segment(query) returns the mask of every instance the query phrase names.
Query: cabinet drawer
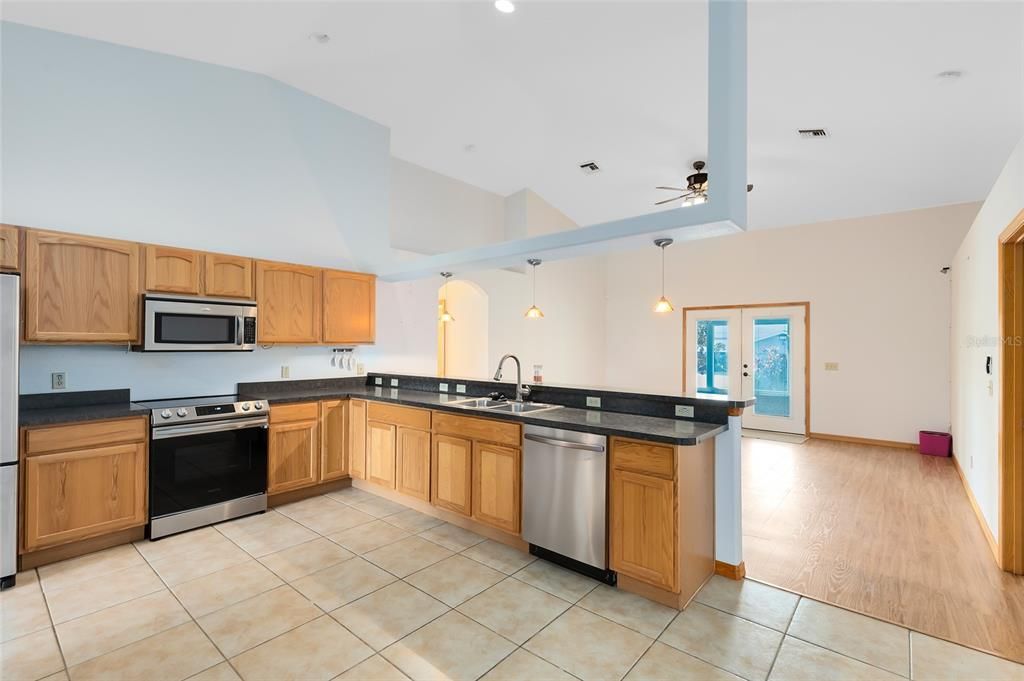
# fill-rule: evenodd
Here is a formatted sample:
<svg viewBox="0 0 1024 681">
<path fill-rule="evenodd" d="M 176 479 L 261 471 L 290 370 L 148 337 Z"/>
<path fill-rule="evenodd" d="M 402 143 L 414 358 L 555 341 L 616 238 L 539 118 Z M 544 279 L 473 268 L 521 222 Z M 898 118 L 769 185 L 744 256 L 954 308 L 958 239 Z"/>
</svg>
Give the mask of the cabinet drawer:
<svg viewBox="0 0 1024 681">
<path fill-rule="evenodd" d="M 521 434 L 520 425 L 496 420 L 455 415 L 444 412 L 434 412 L 434 432 L 445 433 L 462 437 L 517 447 L 521 446 Z"/>
<path fill-rule="evenodd" d="M 420 409 L 370 402 L 368 406 L 367 417 L 370 420 L 423 430 L 430 430 L 431 418 L 430 411 Z"/>
<path fill-rule="evenodd" d="M 269 419 L 271 423 L 280 423 L 310 420 L 318 420 L 319 416 L 319 402 L 302 403 L 277 405 L 271 406 Z"/>
<path fill-rule="evenodd" d="M 145 442 L 148 436 L 148 421 L 144 416 L 124 419 L 71 424 L 57 426 L 29 428 L 25 430 L 25 454 L 29 456 L 49 452 L 86 449 L 90 447 L 132 442 Z"/>
<path fill-rule="evenodd" d="M 670 479 L 674 479 L 674 449 L 669 446 L 640 441 L 627 440 L 612 438 L 612 465 L 615 469 L 632 471 Z"/>
</svg>

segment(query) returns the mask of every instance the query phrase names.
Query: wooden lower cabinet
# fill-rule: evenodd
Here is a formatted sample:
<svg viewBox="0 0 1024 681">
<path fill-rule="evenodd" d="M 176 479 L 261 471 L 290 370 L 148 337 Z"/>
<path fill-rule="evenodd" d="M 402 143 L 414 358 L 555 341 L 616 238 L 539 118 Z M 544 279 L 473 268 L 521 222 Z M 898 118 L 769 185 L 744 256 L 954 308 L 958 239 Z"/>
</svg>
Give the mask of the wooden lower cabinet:
<svg viewBox="0 0 1024 681">
<path fill-rule="evenodd" d="M 366 459 L 366 480 L 394 489 L 395 485 L 396 434 L 397 426 L 390 424 L 368 421 L 366 431 L 367 448 Z"/>
<path fill-rule="evenodd" d="M 520 449 L 475 441 L 473 445 L 473 469 L 472 514 L 474 519 L 514 534 L 520 533 L 521 465 Z"/>
<path fill-rule="evenodd" d="M 468 516 L 472 515 L 472 475 L 473 441 L 468 439 L 434 433 L 431 462 L 431 502 L 436 506 Z"/>
<path fill-rule="evenodd" d="M 148 519 L 148 457 L 147 430 L 140 418 L 120 421 L 103 422 L 105 429 L 96 423 L 43 428 L 45 436 L 36 440 L 46 451 L 42 453 L 27 444 L 22 456 L 24 501 L 21 551 L 25 553 L 111 533 L 145 524 Z M 87 446 L 76 437 L 84 429 L 92 436 L 102 430 L 110 433 L 110 443 L 99 443 L 93 438 Z M 24 442 L 31 443 L 32 429 L 27 429 Z M 137 438 L 141 435 L 143 439 L 136 441 L 116 441 Z"/>
<path fill-rule="evenodd" d="M 430 500 L 431 445 L 431 432 L 405 427 L 397 427 L 396 460 L 396 490 L 426 501 Z"/>
<path fill-rule="evenodd" d="M 316 402 L 302 405 L 288 405 L 278 408 L 272 408 L 268 439 L 268 494 L 274 494 L 313 485 L 319 481 L 320 438 L 319 409 Z M 307 408 L 300 411 L 300 407 Z"/>
<path fill-rule="evenodd" d="M 349 406 L 349 459 L 348 463 L 350 477 L 364 479 L 366 468 L 366 440 L 367 404 L 366 400 L 358 400 L 352 399 Z"/>
<path fill-rule="evenodd" d="M 679 588 L 677 578 L 675 480 L 613 468 L 611 474 L 610 540 L 611 568 L 622 574 L 674 592 Z"/>
<path fill-rule="evenodd" d="M 348 472 L 347 452 L 348 448 L 348 417 L 349 405 L 348 400 L 327 400 L 320 402 L 320 432 L 321 436 L 320 453 L 319 480 L 325 482 L 346 476 Z"/>
</svg>

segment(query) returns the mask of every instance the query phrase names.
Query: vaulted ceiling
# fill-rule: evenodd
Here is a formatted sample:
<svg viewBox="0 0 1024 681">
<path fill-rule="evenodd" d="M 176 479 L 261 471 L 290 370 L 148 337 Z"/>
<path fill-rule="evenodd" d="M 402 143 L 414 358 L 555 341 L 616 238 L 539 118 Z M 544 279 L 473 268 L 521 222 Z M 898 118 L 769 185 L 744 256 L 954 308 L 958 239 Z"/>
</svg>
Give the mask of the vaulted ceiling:
<svg viewBox="0 0 1024 681">
<path fill-rule="evenodd" d="M 653 187 L 682 183 L 691 162 L 706 154 L 707 104 L 707 5 L 700 2 L 597 2 L 524 0 L 510 16 L 497 12 L 489 0 L 454 2 L 115 2 L 4 1 L 3 19 L 262 73 L 391 127 L 393 155 L 505 196 L 528 186 L 582 226 L 653 211 L 655 201 L 672 195 Z M 1015 143 L 1024 133 L 1024 2 L 778 2 L 752 1 L 749 10 L 749 180 L 757 186 L 749 198 L 751 228 L 765 228 L 983 199 Z M 826 127 L 829 138 L 800 139 L 796 129 Z M 601 165 L 600 173 L 585 176 L 577 166 L 592 159 Z M 959 79 L 937 76 L 950 70 L 963 72 Z M 325 44 L 309 37 L 321 32 L 331 37 Z"/>
</svg>

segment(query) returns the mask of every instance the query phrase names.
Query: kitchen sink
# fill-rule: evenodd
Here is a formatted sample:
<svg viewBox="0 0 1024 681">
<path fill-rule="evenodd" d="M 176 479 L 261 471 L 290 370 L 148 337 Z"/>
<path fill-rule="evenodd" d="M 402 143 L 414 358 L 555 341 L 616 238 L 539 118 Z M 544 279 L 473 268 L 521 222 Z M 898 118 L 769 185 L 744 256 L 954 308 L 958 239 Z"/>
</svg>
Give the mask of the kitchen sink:
<svg viewBox="0 0 1024 681">
<path fill-rule="evenodd" d="M 541 403 L 519 402 L 505 402 L 499 406 L 490 408 L 491 410 L 525 414 L 561 408 L 561 405 L 545 404 Z"/>
<path fill-rule="evenodd" d="M 507 402 L 502 400 L 496 400 L 485 397 L 479 398 L 469 398 L 444 402 L 445 405 L 465 409 L 490 409 L 507 404 Z"/>
</svg>

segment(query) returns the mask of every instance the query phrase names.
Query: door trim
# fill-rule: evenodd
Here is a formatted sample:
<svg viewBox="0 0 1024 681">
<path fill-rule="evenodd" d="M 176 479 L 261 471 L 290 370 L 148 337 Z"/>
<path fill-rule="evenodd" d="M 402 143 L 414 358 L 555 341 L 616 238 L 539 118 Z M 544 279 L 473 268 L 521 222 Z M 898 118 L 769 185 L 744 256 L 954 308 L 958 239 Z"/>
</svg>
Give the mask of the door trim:
<svg viewBox="0 0 1024 681">
<path fill-rule="evenodd" d="M 682 312 L 682 394 L 686 395 L 686 378 L 687 316 L 687 312 L 734 309 L 753 308 L 788 307 L 803 306 L 805 323 L 804 335 L 805 353 L 804 381 L 805 403 L 805 436 L 810 436 L 811 430 L 811 402 L 810 398 L 811 382 L 810 368 L 811 364 L 811 324 L 810 301 L 791 301 L 787 302 L 753 303 L 747 304 L 700 306 L 683 307 Z"/>
<path fill-rule="evenodd" d="M 1024 337 L 1024 209 L 1012 219 L 999 237 L 999 316 L 1000 332 L 1004 342 L 1000 343 L 999 440 L 999 550 L 997 560 L 1003 570 L 1016 574 L 1024 574 L 1024 441 L 1017 426 L 1024 421 L 1024 347 L 1017 340 Z"/>
</svg>

